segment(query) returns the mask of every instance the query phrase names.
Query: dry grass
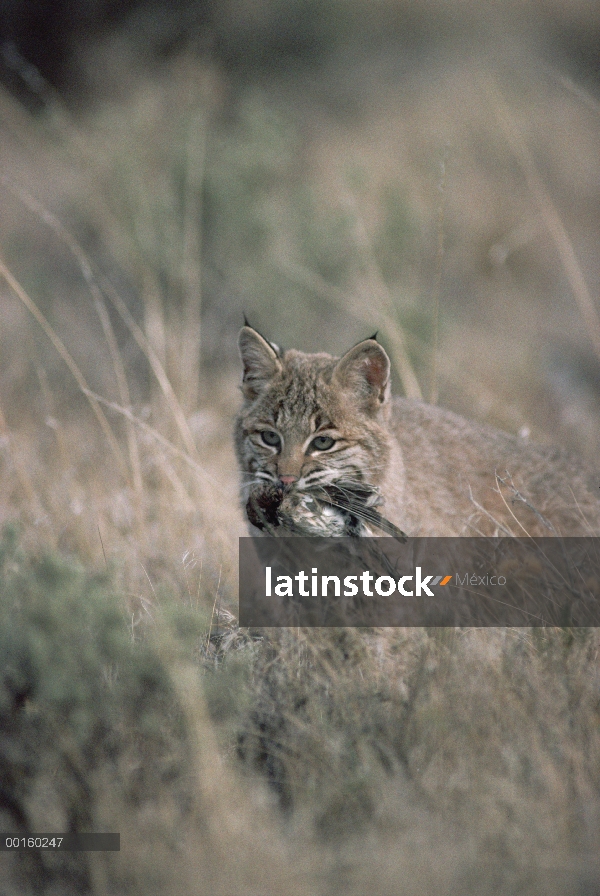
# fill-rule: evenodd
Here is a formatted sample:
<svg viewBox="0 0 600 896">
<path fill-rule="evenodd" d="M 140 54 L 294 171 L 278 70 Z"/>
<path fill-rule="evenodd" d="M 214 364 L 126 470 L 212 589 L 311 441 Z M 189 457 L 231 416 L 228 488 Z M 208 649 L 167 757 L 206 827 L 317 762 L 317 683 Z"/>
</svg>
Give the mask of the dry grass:
<svg viewBox="0 0 600 896">
<path fill-rule="evenodd" d="M 0 413 L 0 519 L 20 523 L 22 545 L 2 554 L 5 595 L 26 615 L 9 620 L 32 691 L 11 690 L 5 674 L 0 708 L 15 746 L 7 767 L 30 761 L 26 788 L 2 778 L 1 808 L 15 825 L 6 797 L 10 790 L 32 830 L 77 822 L 77 807 L 87 806 L 87 823 L 122 832 L 122 853 L 49 866 L 11 864 L 11 892 L 71 892 L 263 894 L 270 893 L 591 893 L 599 881 L 600 777 L 598 637 L 594 632 L 460 631 L 290 631 L 253 637 L 235 627 L 237 535 L 243 532 L 230 427 L 237 402 L 234 343 L 242 308 L 277 340 L 337 352 L 379 326 L 405 392 L 430 395 L 474 416 L 599 455 L 600 412 L 593 341 L 600 274 L 592 249 L 600 240 L 595 171 L 600 122 L 594 109 L 532 65 L 518 77 L 493 72 L 504 99 L 489 102 L 489 69 L 475 62 L 449 64 L 442 84 L 426 70 L 401 79 L 402 90 L 361 88 L 362 115 L 349 119 L 325 110 L 309 87 L 249 86 L 232 97 L 216 73 L 185 58 L 87 118 L 75 122 L 54 102 L 37 122 L 2 95 L 3 164 Z M 41 685 L 46 668 L 81 714 L 63 716 L 59 698 Z M 62 574 L 48 573 L 46 553 L 66 558 Z M 90 683 L 90 699 L 71 689 L 78 679 Z M 116 606 L 117 622 L 104 619 L 103 606 Z M 39 735 L 40 756 L 28 752 Z"/>
</svg>

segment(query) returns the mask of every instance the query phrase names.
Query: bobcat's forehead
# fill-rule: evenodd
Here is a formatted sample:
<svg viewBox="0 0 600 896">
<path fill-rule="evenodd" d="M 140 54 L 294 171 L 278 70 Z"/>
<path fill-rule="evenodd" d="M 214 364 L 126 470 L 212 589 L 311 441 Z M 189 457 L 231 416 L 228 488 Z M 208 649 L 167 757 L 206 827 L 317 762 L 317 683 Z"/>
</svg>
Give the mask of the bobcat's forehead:
<svg viewBox="0 0 600 896">
<path fill-rule="evenodd" d="M 336 425 L 335 417 L 337 409 L 330 385 L 331 376 L 336 360 L 327 355 L 308 355 L 294 351 L 287 351 L 283 357 L 283 369 L 256 403 L 254 413 L 271 422 L 278 429 L 301 434 Z"/>
</svg>

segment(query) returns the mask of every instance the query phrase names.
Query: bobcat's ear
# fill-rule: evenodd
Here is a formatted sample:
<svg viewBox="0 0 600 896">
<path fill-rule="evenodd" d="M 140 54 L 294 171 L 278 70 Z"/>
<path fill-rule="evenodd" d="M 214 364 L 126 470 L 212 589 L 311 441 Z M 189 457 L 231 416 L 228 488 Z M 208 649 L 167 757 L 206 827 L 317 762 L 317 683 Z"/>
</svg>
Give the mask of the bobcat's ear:
<svg viewBox="0 0 600 896">
<path fill-rule="evenodd" d="M 251 400 L 257 397 L 270 380 L 282 369 L 280 360 L 274 348 L 255 330 L 249 326 L 244 326 L 239 333 L 238 343 L 239 351 L 243 366 L 243 379 L 242 390 L 245 397 Z"/>
<path fill-rule="evenodd" d="M 373 339 L 368 339 L 355 346 L 342 357 L 336 366 L 333 376 L 341 388 L 352 393 L 355 398 L 365 410 L 371 413 L 375 413 L 388 401 L 390 394 L 390 362 L 388 356 L 382 346 Z"/>
</svg>

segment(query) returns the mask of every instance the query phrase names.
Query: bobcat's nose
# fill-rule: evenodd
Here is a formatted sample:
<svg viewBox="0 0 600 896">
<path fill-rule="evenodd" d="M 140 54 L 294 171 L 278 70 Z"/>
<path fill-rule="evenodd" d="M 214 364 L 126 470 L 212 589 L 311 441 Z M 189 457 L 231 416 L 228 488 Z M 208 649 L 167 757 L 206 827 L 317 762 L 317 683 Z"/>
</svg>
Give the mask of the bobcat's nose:
<svg viewBox="0 0 600 896">
<path fill-rule="evenodd" d="M 288 486 L 292 484 L 297 481 L 297 477 L 293 475 L 281 475 L 280 478 L 281 483 L 285 486 Z"/>
</svg>

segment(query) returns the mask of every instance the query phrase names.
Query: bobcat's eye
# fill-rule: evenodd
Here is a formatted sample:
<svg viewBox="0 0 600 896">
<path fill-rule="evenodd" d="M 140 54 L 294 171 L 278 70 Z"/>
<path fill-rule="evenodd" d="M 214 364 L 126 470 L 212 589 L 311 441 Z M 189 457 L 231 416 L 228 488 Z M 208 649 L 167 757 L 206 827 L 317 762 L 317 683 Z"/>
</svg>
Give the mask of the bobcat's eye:
<svg viewBox="0 0 600 896">
<path fill-rule="evenodd" d="M 325 451 L 332 447 L 335 443 L 335 441 L 332 437 L 328 436 L 316 436 L 312 443 L 313 448 L 319 451 Z"/>
<path fill-rule="evenodd" d="M 264 444 L 270 447 L 280 447 L 281 443 L 281 439 L 279 435 L 274 431 L 270 430 L 265 430 L 260 433 L 262 440 Z"/>
</svg>

